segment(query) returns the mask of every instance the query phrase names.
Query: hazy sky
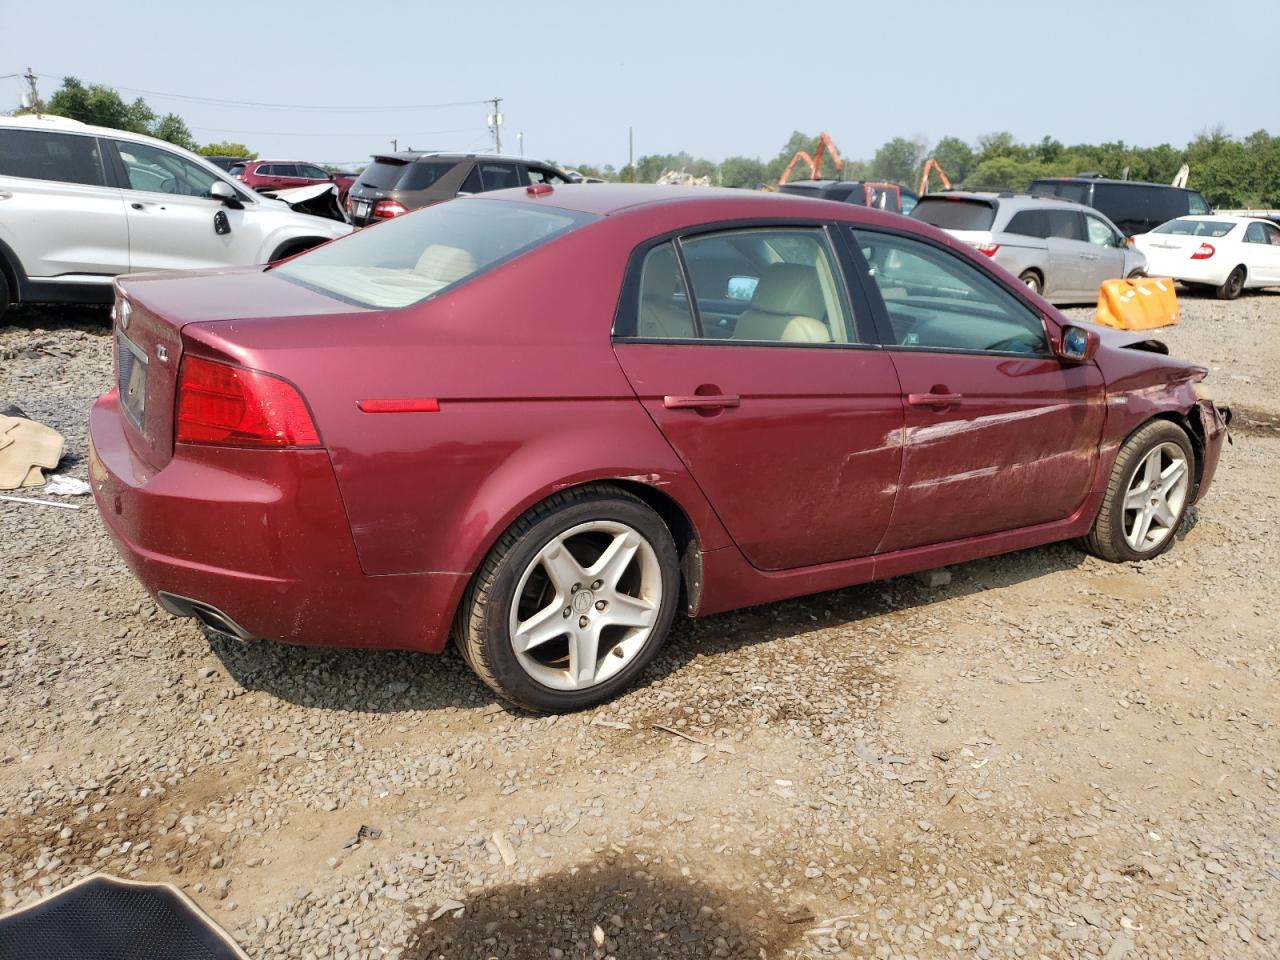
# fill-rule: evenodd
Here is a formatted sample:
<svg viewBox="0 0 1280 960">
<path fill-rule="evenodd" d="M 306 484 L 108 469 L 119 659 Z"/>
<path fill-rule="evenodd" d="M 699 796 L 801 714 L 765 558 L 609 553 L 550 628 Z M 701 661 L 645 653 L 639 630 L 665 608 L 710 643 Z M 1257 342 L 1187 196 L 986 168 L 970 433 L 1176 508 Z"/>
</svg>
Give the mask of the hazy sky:
<svg viewBox="0 0 1280 960">
<path fill-rule="evenodd" d="M 47 97 L 67 74 L 116 87 L 128 100 L 141 95 L 158 111 L 182 114 L 198 141 L 242 141 L 266 157 L 358 162 L 398 138 L 401 147 L 490 150 L 484 97 L 503 96 L 503 152 L 517 153 L 521 131 L 525 154 L 566 163 L 626 163 L 628 126 L 634 126 L 636 155 L 684 150 L 716 160 L 736 154 L 771 158 L 794 130 L 829 131 L 844 155 L 865 159 L 892 136 L 938 138 L 1009 130 L 1019 139 L 1183 145 L 1204 128 L 1220 124 L 1234 136 L 1265 128 L 1280 134 L 1280 78 L 1264 50 L 1280 33 L 1280 0 L 1113 0 L 866 3 L 702 2 L 573 3 L 437 2 L 180 3 L 0 0 L 0 76 L 34 67 Z M 21 81 L 0 79 L 0 110 L 17 103 Z M 283 109 L 218 104 L 169 96 L 296 106 Z M 1212 43 L 1228 23 L 1234 44 Z M 461 106 L 423 110 L 422 105 L 462 102 Z"/>
</svg>

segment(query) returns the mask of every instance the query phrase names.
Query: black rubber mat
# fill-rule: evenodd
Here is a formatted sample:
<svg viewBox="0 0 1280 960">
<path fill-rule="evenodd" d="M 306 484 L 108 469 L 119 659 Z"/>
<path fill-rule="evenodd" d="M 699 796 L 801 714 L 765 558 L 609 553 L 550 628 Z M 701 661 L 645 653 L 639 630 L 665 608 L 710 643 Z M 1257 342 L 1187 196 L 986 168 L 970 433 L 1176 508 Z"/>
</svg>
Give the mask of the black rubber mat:
<svg viewBox="0 0 1280 960">
<path fill-rule="evenodd" d="M 242 952 L 190 900 L 169 885 L 136 883 L 97 875 L 0 919 L 0 960 L 247 960 Z"/>
</svg>

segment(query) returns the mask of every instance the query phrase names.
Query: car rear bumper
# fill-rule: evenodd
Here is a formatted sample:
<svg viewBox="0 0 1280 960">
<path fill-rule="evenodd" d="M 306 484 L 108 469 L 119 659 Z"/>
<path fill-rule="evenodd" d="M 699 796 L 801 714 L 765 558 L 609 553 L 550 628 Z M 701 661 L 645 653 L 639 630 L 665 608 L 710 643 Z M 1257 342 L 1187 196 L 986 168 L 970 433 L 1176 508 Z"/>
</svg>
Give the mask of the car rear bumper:
<svg viewBox="0 0 1280 960">
<path fill-rule="evenodd" d="M 1146 273 L 1152 277 L 1169 277 L 1182 282 L 1210 284 L 1215 286 L 1223 284 L 1232 266 L 1223 261 L 1217 262 L 1210 260 L 1191 260 L 1187 252 L 1181 251 L 1167 256 L 1160 251 L 1144 251 L 1147 259 Z"/>
<path fill-rule="evenodd" d="M 468 579 L 460 572 L 368 577 L 360 570 L 350 529 L 328 456 L 324 450 L 263 450 L 179 444 L 171 461 L 156 471 L 134 455 L 115 390 L 97 400 L 90 417 L 90 481 L 103 522 L 129 568 L 166 609 L 180 615 L 194 615 L 219 629 L 241 636 L 315 645 L 369 647 L 439 652 L 447 641 L 452 615 Z"/>
</svg>

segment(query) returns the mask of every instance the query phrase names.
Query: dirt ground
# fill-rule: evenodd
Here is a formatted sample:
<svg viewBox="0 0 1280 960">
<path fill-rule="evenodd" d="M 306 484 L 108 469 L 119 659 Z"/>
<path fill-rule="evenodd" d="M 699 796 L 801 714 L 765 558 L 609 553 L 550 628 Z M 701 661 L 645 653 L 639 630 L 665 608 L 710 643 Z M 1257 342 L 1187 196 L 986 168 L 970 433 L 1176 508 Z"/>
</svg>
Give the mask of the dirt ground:
<svg viewBox="0 0 1280 960">
<path fill-rule="evenodd" d="M 1209 365 L 1214 395 L 1237 408 L 1236 426 L 1213 489 L 1166 556 L 1145 565 L 1108 565 L 1062 544 L 953 567 L 950 584 L 932 589 L 908 577 L 683 624 L 639 685 L 609 705 L 571 717 L 535 718 L 498 703 L 451 653 L 445 657 L 230 643 L 160 611 L 119 562 L 87 497 L 76 511 L 0 503 L 0 908 L 13 908 L 93 871 L 181 884 L 256 958 L 1043 957 L 1272 957 L 1280 955 L 1280 649 L 1275 598 L 1280 587 L 1280 400 L 1280 296 L 1270 292 L 1228 304 L 1184 295 L 1182 325 L 1160 333 L 1175 353 Z M 11 402 L 68 436 L 67 473 L 84 478 L 86 409 L 110 381 L 110 340 L 103 311 L 14 310 L 0 328 L 0 408 Z"/>
</svg>

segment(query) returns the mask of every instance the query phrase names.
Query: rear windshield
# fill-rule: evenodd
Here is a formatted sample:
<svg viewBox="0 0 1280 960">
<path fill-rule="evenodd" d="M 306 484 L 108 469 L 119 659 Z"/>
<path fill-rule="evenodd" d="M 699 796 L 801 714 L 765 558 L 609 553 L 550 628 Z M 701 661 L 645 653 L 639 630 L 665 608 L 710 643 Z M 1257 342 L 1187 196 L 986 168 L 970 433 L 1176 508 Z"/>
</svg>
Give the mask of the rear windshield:
<svg viewBox="0 0 1280 960">
<path fill-rule="evenodd" d="M 359 184 L 377 189 L 393 189 L 409 165 L 405 162 L 379 159 L 375 161 L 366 168 L 359 178 Z"/>
<path fill-rule="evenodd" d="M 385 309 L 404 307 L 441 292 L 494 265 L 524 253 L 597 218 L 593 215 L 524 203 L 467 199 L 441 203 L 356 233 L 285 262 L 271 271 L 277 276 L 358 306 Z"/>
<path fill-rule="evenodd" d="M 228 168 L 228 173 L 233 176 L 238 176 L 243 174 L 245 170 L 245 164 L 241 163 L 237 163 Z"/>
<path fill-rule="evenodd" d="M 974 231 L 990 230 L 995 218 L 995 206 L 987 201 L 957 198 L 938 198 L 922 197 L 912 211 L 910 216 L 943 229 Z"/>
<path fill-rule="evenodd" d="M 1155 233 L 1211 237 L 1217 239 L 1225 236 L 1238 225 L 1230 221 L 1204 220 L 1187 220 L 1181 219 L 1167 222 L 1151 231 Z"/>
</svg>

